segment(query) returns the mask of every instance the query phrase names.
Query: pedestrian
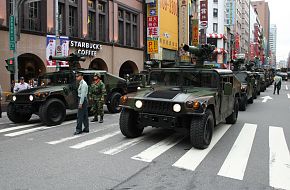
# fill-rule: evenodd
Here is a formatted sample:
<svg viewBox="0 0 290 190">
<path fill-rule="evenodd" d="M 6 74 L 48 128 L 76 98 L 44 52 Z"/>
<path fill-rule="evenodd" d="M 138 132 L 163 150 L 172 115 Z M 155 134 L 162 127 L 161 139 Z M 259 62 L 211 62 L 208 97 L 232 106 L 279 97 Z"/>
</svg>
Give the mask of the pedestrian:
<svg viewBox="0 0 290 190">
<path fill-rule="evenodd" d="M 88 102 L 87 98 L 88 94 L 88 86 L 84 79 L 83 78 L 83 73 L 77 73 L 76 75 L 76 79 L 79 83 L 78 92 L 78 104 L 77 123 L 76 130 L 74 134 L 75 135 L 83 133 L 81 132 L 88 133 L 89 131 L 88 112 Z M 84 124 L 84 128 L 82 131 L 82 124 Z"/>
<path fill-rule="evenodd" d="M 93 122 L 99 121 L 98 120 L 98 116 L 100 116 L 100 120 L 99 123 L 103 123 L 104 112 L 103 108 L 104 102 L 104 96 L 106 93 L 106 91 L 104 83 L 102 81 L 99 73 L 95 73 L 94 78 L 94 80 L 91 85 L 90 92 L 89 91 L 90 98 L 93 102 L 91 111 L 94 113 L 94 117 L 92 121 Z"/>
<path fill-rule="evenodd" d="M 2 95 L 3 93 L 1 85 L 0 86 L 0 118 L 2 118 Z"/>
<path fill-rule="evenodd" d="M 20 83 L 15 83 L 15 85 L 13 90 L 14 94 L 15 92 L 19 92 L 23 90 L 31 88 L 30 87 L 30 85 L 28 83 L 24 82 L 24 77 L 20 77 Z"/>
<path fill-rule="evenodd" d="M 274 80 L 274 90 L 273 94 L 275 94 L 277 88 L 277 93 L 279 96 L 279 92 L 281 88 L 282 78 L 281 76 L 275 75 Z"/>
</svg>

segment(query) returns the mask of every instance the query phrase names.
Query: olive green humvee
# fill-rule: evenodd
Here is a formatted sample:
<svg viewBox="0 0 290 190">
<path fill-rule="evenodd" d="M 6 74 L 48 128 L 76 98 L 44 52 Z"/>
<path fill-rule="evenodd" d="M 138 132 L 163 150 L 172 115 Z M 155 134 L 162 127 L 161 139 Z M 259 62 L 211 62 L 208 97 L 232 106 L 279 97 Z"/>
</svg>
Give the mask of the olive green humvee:
<svg viewBox="0 0 290 190">
<path fill-rule="evenodd" d="M 214 127 L 221 122 L 226 121 L 226 123 L 233 124 L 236 122 L 238 115 L 240 94 L 241 90 L 241 84 L 234 75 L 231 70 L 221 69 L 211 69 L 188 67 L 174 68 L 152 69 L 149 74 L 148 86 L 140 89 L 136 92 L 130 93 L 121 97 L 120 106 L 123 108 L 119 119 L 120 129 L 123 135 L 129 138 L 139 137 L 146 126 L 175 129 L 176 128 L 185 128 L 189 130 L 190 140 L 193 146 L 200 149 L 207 148 L 211 141 Z"/>
<path fill-rule="evenodd" d="M 19 123 L 28 121 L 31 117 L 32 114 L 38 114 L 43 124 L 48 125 L 57 125 L 63 122 L 66 116 L 66 110 L 72 110 L 77 109 L 78 104 L 77 99 L 77 83 L 75 77 L 76 72 L 82 72 L 85 80 L 89 86 L 93 79 L 94 73 L 99 73 L 106 87 L 106 92 L 105 103 L 110 113 L 115 113 L 120 112 L 119 101 L 121 96 L 127 93 L 127 88 L 125 79 L 113 75 L 103 70 L 77 70 L 79 71 L 68 70 L 55 72 L 48 73 L 38 78 L 38 85 L 36 88 L 32 88 L 9 95 L 6 100 L 8 102 L 7 113 L 8 117 L 12 122 Z"/>
</svg>

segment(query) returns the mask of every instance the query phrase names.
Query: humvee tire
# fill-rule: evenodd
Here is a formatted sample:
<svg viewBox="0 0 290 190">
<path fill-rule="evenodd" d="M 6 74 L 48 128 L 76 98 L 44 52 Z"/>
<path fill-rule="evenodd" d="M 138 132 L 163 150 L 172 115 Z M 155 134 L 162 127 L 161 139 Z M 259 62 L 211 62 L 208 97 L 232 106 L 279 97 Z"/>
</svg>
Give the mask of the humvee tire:
<svg viewBox="0 0 290 190">
<path fill-rule="evenodd" d="M 119 123 L 120 129 L 123 135 L 129 138 L 133 138 L 141 136 L 143 132 L 144 128 L 145 127 L 142 127 L 138 126 L 137 119 L 138 117 L 138 113 L 133 110 L 127 109 L 124 108 L 121 113 Z"/>
<path fill-rule="evenodd" d="M 234 107 L 234 109 L 231 115 L 226 118 L 226 123 L 229 124 L 235 124 L 237 120 L 239 108 L 239 103 L 237 98 L 235 98 Z"/>
<path fill-rule="evenodd" d="M 253 104 L 254 100 L 253 95 L 248 101 L 249 104 Z"/>
<path fill-rule="evenodd" d="M 121 107 L 119 105 L 121 96 L 123 96 L 118 92 L 113 92 L 110 98 L 109 104 L 107 104 L 108 111 L 111 113 L 119 113 L 121 111 Z"/>
<path fill-rule="evenodd" d="M 247 102 L 247 97 L 246 96 L 242 96 L 240 100 L 239 106 L 239 110 L 241 111 L 245 111 L 246 110 Z"/>
<path fill-rule="evenodd" d="M 52 98 L 47 101 L 42 105 L 40 106 L 39 113 L 40 118 L 43 124 L 50 126 L 57 125 L 61 124 L 65 119 L 66 115 L 66 109 L 64 103 L 60 100 L 56 98 Z"/>
<path fill-rule="evenodd" d="M 204 149 L 208 147 L 211 141 L 213 133 L 214 127 L 214 120 L 213 115 L 211 110 L 207 109 L 204 115 L 203 115 L 199 117 L 193 117 L 191 122 L 190 129 L 190 141 L 192 145 L 192 146 L 198 149 Z"/>
<path fill-rule="evenodd" d="M 16 112 L 15 107 L 14 109 L 14 105 L 13 103 L 9 103 L 7 109 L 7 115 L 10 120 L 15 123 L 19 123 L 26 122 L 31 118 L 32 114 L 30 113 L 22 113 Z"/>
</svg>

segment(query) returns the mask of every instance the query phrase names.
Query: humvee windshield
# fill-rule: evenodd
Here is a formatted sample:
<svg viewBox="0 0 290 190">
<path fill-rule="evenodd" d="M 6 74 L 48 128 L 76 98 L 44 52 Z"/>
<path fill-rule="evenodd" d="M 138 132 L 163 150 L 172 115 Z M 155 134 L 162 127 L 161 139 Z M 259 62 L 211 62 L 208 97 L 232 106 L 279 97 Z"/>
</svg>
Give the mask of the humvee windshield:
<svg viewBox="0 0 290 190">
<path fill-rule="evenodd" d="M 39 86 L 53 86 L 63 84 L 68 84 L 73 82 L 74 80 L 72 73 L 64 72 L 65 73 L 62 72 L 58 73 L 47 73 L 42 76 L 40 76 L 38 80 Z"/>
<path fill-rule="evenodd" d="M 150 84 L 154 84 L 160 86 L 172 86 L 193 87 L 203 87 L 214 88 L 218 88 L 219 75 L 215 72 L 205 71 L 192 71 L 188 72 L 174 71 L 152 71 L 150 75 Z"/>
<path fill-rule="evenodd" d="M 247 73 L 236 73 L 235 75 L 238 79 L 239 81 L 243 83 L 247 83 Z"/>
</svg>

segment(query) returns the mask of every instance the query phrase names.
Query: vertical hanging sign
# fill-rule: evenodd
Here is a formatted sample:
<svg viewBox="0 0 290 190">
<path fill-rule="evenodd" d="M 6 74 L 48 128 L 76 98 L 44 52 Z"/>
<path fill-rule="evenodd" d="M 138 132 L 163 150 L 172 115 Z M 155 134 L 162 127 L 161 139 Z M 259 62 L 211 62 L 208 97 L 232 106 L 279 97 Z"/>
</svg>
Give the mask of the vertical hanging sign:
<svg viewBox="0 0 290 190">
<path fill-rule="evenodd" d="M 148 54 L 153 54 L 158 53 L 159 45 L 158 40 L 159 42 L 159 25 L 158 8 L 158 4 L 157 0 L 153 2 L 147 4 L 147 50 Z"/>
<path fill-rule="evenodd" d="M 200 1 L 200 25 L 202 26 L 202 30 L 200 38 L 200 43 L 203 44 L 207 43 L 206 36 L 206 32 L 207 34 L 206 30 L 208 21 L 208 4 L 207 0 L 204 0 Z"/>
<path fill-rule="evenodd" d="M 15 50 L 15 18 L 12 14 L 9 18 L 9 42 L 10 50 Z"/>
<path fill-rule="evenodd" d="M 199 38 L 199 23 L 198 19 L 193 19 L 192 22 L 192 45 L 194 46 L 198 46 Z"/>
</svg>

